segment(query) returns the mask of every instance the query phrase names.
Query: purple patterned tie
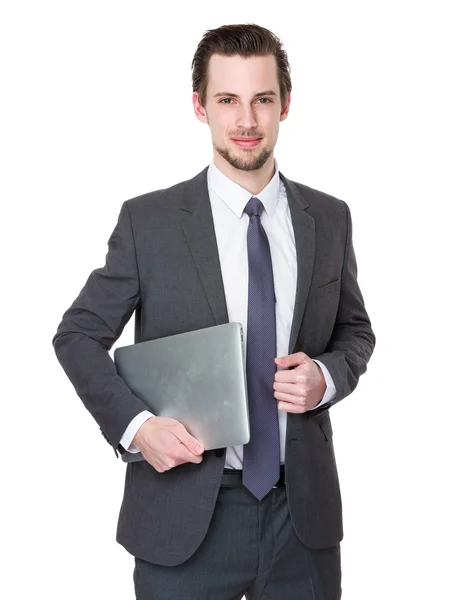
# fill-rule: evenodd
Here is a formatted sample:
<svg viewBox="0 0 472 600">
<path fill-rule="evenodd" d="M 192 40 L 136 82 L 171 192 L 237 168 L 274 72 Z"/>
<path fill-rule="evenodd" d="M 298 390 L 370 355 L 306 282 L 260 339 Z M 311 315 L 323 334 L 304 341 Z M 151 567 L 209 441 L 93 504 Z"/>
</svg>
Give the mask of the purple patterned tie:
<svg viewBox="0 0 472 600">
<path fill-rule="evenodd" d="M 266 233 L 262 226 L 260 216 L 264 206 L 258 198 L 252 196 L 244 210 L 250 217 L 247 236 L 248 264 L 248 308 L 246 368 L 250 425 L 250 441 L 243 448 L 243 484 L 260 500 L 269 493 L 280 478 L 280 449 L 277 400 L 274 396 L 273 386 L 276 367 L 274 360 L 276 356 L 276 338 L 275 297 L 270 247 Z"/>
</svg>

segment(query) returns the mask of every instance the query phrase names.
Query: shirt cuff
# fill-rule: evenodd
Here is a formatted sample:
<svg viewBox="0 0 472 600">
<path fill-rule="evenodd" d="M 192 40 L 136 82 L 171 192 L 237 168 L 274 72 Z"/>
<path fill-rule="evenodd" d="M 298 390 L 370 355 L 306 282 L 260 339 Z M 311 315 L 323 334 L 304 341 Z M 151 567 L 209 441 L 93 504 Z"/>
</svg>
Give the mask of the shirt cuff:
<svg viewBox="0 0 472 600">
<path fill-rule="evenodd" d="M 320 407 L 324 404 L 333 400 L 336 394 L 336 389 L 332 378 L 328 370 L 325 365 L 316 359 L 311 359 L 317 364 L 318 364 L 325 378 L 327 387 L 324 395 L 320 402 L 312 409 L 308 410 L 314 410 Z"/>
<path fill-rule="evenodd" d="M 154 416 L 151 412 L 146 410 L 139 413 L 133 419 L 129 424 L 124 433 L 120 441 L 120 443 L 124 449 L 131 453 L 137 453 L 141 451 L 136 444 L 132 442 L 134 437 L 141 426 L 145 421 Z"/>
</svg>

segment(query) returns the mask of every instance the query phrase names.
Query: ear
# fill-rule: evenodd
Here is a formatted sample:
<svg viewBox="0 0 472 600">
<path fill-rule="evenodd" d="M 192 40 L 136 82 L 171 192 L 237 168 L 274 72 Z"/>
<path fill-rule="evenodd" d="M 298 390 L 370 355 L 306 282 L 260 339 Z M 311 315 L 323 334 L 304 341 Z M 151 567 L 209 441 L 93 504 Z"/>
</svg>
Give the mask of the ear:
<svg viewBox="0 0 472 600">
<path fill-rule="evenodd" d="M 196 116 L 201 122 L 209 124 L 208 123 L 208 121 L 204 107 L 200 104 L 199 97 L 199 93 L 197 92 L 193 92 L 192 99 L 194 110 Z"/>
<path fill-rule="evenodd" d="M 280 121 L 282 121 L 286 119 L 288 115 L 291 98 L 291 93 L 287 94 L 287 99 L 286 104 L 282 111 L 280 115 Z"/>
</svg>

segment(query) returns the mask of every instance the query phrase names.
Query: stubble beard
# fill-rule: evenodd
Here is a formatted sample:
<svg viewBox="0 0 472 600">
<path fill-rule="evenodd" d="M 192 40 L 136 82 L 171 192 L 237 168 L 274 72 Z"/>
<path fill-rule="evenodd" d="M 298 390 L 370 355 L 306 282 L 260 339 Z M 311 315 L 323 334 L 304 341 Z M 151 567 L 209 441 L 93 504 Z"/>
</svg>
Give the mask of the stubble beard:
<svg viewBox="0 0 472 600">
<path fill-rule="evenodd" d="M 233 154 L 228 148 L 221 148 L 214 144 L 213 143 L 214 148 L 230 165 L 236 169 L 246 171 L 251 171 L 259 169 L 263 166 L 272 154 L 272 151 L 264 148 L 256 155 L 252 154 L 251 150 L 247 151 L 246 156 Z M 242 152 L 245 152 L 244 148 Z"/>
</svg>

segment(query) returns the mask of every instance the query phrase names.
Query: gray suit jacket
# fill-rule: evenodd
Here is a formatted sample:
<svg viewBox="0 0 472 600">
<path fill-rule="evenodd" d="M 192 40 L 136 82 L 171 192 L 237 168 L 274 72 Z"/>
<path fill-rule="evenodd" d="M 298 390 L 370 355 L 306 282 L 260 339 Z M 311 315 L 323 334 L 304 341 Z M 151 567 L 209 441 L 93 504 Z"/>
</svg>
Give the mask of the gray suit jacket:
<svg viewBox="0 0 472 600">
<path fill-rule="evenodd" d="M 207 167 L 194 177 L 170 187 L 123 202 L 116 226 L 109 239 L 105 266 L 92 271 L 80 293 L 64 314 L 53 340 L 56 355 L 81 400 L 97 422 L 105 438 L 116 451 L 122 451 L 119 441 L 130 421 L 146 407 L 130 390 L 119 376 L 109 352 L 135 312 L 135 343 L 229 322 L 207 184 Z M 376 342 L 358 284 L 350 211 L 345 202 L 288 179 L 279 172 L 287 191 L 295 237 L 298 267 L 296 295 L 288 355 L 300 351 L 326 364 L 338 392 L 334 400 L 313 411 L 300 414 L 288 413 L 285 462 L 287 498 L 294 528 L 301 541 L 312 548 L 324 548 L 338 543 L 343 536 L 341 499 L 333 445 L 329 408 L 353 392 L 366 368 Z M 181 564 L 194 553 L 204 538 L 213 513 L 224 466 L 226 448 L 204 452 L 201 464 L 185 463 L 161 474 L 145 461 L 128 464 L 116 538 L 131 554 L 157 564 L 171 566 Z"/>
</svg>

